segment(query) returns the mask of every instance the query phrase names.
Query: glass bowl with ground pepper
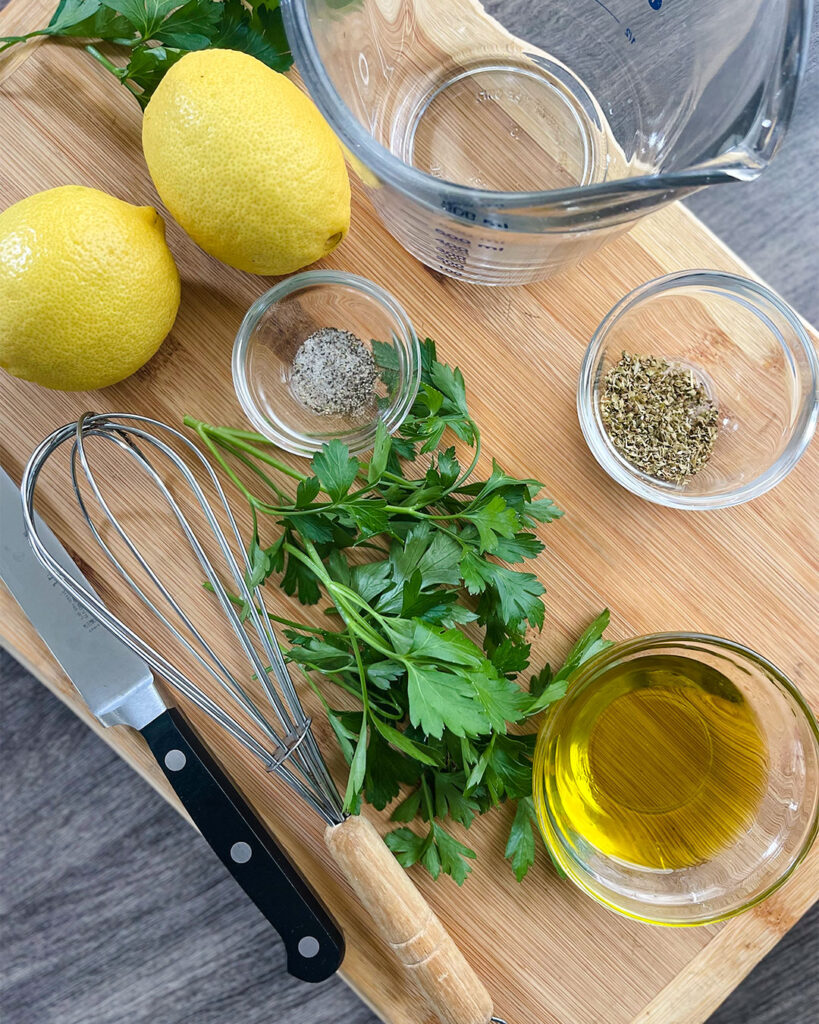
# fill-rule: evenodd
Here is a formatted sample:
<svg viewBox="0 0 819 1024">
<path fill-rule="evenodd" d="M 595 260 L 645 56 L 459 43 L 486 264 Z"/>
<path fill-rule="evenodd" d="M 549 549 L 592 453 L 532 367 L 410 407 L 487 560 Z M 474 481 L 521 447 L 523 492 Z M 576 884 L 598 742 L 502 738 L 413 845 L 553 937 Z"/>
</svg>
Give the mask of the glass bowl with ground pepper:
<svg viewBox="0 0 819 1024">
<path fill-rule="evenodd" d="M 247 311 L 234 345 L 232 365 L 234 385 L 239 401 L 254 428 L 285 450 L 307 457 L 335 438 L 342 441 L 356 454 L 372 448 L 379 419 L 393 432 L 400 426 L 416 398 L 421 376 L 420 347 L 413 327 L 405 311 L 389 293 L 367 278 L 339 271 L 317 270 L 300 273 L 282 281 L 259 298 Z"/>
<path fill-rule="evenodd" d="M 648 282 L 624 297 L 608 314 L 593 336 L 582 363 L 577 400 L 580 425 L 592 453 L 611 477 L 634 493 L 658 504 L 687 509 L 722 508 L 755 498 L 780 482 L 793 468 L 809 444 L 817 423 L 819 366 L 814 348 L 798 316 L 775 294 L 757 282 L 724 272 L 698 270 L 676 273 Z"/>
</svg>

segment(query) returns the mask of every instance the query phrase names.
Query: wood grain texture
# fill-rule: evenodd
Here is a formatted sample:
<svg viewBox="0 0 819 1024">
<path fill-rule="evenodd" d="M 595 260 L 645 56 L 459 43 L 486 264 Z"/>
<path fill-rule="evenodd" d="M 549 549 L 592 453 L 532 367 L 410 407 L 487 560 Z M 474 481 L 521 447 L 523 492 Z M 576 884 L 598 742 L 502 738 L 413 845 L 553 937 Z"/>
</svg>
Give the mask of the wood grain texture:
<svg viewBox="0 0 819 1024">
<path fill-rule="evenodd" d="M 569 515 L 545 535 L 549 545 L 540 573 L 551 589 L 550 626 L 539 644 L 538 657 L 559 657 L 580 625 L 607 600 L 613 606 L 619 635 L 660 628 L 707 628 L 744 640 L 774 658 L 816 701 L 815 660 L 802 628 L 815 592 L 816 538 L 792 510 L 815 506 L 816 448 L 778 492 L 741 509 L 702 518 L 648 508 L 609 483 L 584 449 L 573 414 L 573 385 L 585 341 L 603 314 L 624 290 L 666 269 L 695 265 L 733 267 L 732 257 L 681 209 L 665 211 L 571 275 L 523 290 L 481 291 L 434 278 L 390 242 L 357 196 L 354 232 L 329 265 L 362 271 L 395 291 L 421 329 L 437 334 L 447 358 L 460 363 L 467 374 L 478 419 L 484 424 L 488 449 L 513 471 L 542 472 Z M 481 857 L 475 875 L 460 894 L 451 884 L 422 882 L 428 896 L 474 960 L 483 966 L 498 1007 L 514 1021 L 662 1020 L 664 998 L 684 1007 L 677 1021 L 700 1020 L 806 908 L 816 891 L 817 856 L 766 906 L 723 927 L 671 934 L 620 921 L 557 882 L 544 866 L 520 888 L 498 863 L 506 820 L 502 813 L 472 829 Z M 23 142 L 17 150 L 0 154 L 0 204 L 4 206 L 37 189 L 73 180 L 97 185 L 134 201 L 156 202 L 139 153 L 138 114 L 106 78 L 69 47 L 50 45 L 47 71 L 38 52 L 0 83 L 0 138 L 13 131 Z M 266 284 L 209 261 L 170 223 L 168 236 L 185 280 L 184 306 L 174 333 L 153 362 L 132 381 L 93 396 L 95 408 L 136 408 L 174 419 L 184 411 L 240 422 L 227 377 L 230 343 L 242 311 Z M 299 850 L 308 873 L 343 919 L 352 947 L 345 974 L 388 1021 L 408 1021 L 406 993 L 337 876 L 328 873 L 317 826 L 304 811 L 289 812 L 255 775 L 240 773 L 240 759 L 198 721 L 253 802 L 292 850 Z M 17 474 L 36 437 L 84 408 L 87 397 L 45 394 L 25 384 L 3 380 L 3 422 L 10 425 L 0 448 L 3 464 Z M 78 703 L 24 623 L 6 600 L 2 630 L 15 649 L 67 700 Z M 661 572 L 642 541 L 662 534 L 698 553 L 695 565 L 678 559 Z M 104 736 L 163 790 L 139 742 L 120 730 Z M 66 542 L 80 552 L 79 534 L 59 508 L 45 507 L 45 513 Z M 742 593 L 719 587 L 735 570 L 736 531 L 744 537 Z M 541 409 L 536 439 L 531 434 L 534 399 Z M 534 959 L 532 942 L 543 942 L 549 953 Z M 496 893 L 490 918 L 486 893 Z M 55 64 L 63 87 L 51 81 Z M 533 398 L 519 402 L 521 388 Z"/>
</svg>

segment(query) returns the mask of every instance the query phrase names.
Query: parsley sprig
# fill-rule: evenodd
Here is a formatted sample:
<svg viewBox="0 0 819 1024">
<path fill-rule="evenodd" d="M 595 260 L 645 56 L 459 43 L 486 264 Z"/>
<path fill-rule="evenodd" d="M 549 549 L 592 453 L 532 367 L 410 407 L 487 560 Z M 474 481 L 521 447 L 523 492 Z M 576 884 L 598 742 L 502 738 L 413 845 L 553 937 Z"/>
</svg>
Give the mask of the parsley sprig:
<svg viewBox="0 0 819 1024">
<path fill-rule="evenodd" d="M 544 550 L 534 530 L 562 514 L 537 480 L 511 477 L 495 462 L 487 479 L 473 480 L 481 449 L 480 431 L 468 411 L 463 374 L 437 360 L 435 344 L 428 338 L 422 346 L 422 386 L 410 413 L 395 437 L 380 425 L 369 461 L 354 458 L 339 440 L 327 444 L 313 457 L 310 473 L 302 473 L 277 458 L 266 438 L 251 432 L 184 419 L 251 505 L 255 527 L 249 551 L 251 587 L 275 576 L 284 590 L 308 606 L 328 598 L 328 624 L 316 628 L 271 615 L 289 641 L 288 660 L 300 667 L 318 695 L 350 770 L 344 808 L 355 813 L 364 799 L 381 811 L 393 803 L 392 819 L 399 825 L 385 840 L 403 865 L 423 864 L 434 877 L 448 873 L 461 885 L 476 853 L 450 833 L 452 821 L 468 829 L 475 817 L 506 801 L 518 801 L 505 853 L 520 881 L 536 856 L 531 776 L 534 735 L 520 728 L 565 693 L 568 677 L 576 667 L 607 644 L 601 637 L 609 618 L 605 611 L 581 637 L 564 666 L 554 674 L 548 666 L 531 678 L 527 691 L 516 680 L 529 667 L 528 629 L 544 626 L 543 587 L 535 575 L 518 567 Z M 447 429 L 471 449 L 468 466 L 462 467 L 454 446 L 440 447 Z M 281 527 L 274 542 L 264 546 L 258 524 L 267 515 Z M 354 700 L 355 711 L 334 706 L 332 686 Z M 376 345 L 376 359 L 389 377 L 389 348 Z M 423 461 L 426 469 L 413 476 L 404 475 L 405 466 Z M 418 819 L 424 827 L 416 832 L 408 824 Z"/>
<path fill-rule="evenodd" d="M 278 0 L 188 0 L 184 3 L 174 0 L 60 0 L 48 26 L 21 36 L 0 37 L 0 51 L 37 36 L 81 38 L 110 42 L 126 49 L 127 63 L 121 66 L 116 65 L 91 44 L 86 45 L 87 52 L 118 79 L 135 97 L 144 108 L 164 75 L 185 53 L 214 47 L 239 50 L 250 54 L 277 71 L 284 72 L 293 64 Z"/>
</svg>

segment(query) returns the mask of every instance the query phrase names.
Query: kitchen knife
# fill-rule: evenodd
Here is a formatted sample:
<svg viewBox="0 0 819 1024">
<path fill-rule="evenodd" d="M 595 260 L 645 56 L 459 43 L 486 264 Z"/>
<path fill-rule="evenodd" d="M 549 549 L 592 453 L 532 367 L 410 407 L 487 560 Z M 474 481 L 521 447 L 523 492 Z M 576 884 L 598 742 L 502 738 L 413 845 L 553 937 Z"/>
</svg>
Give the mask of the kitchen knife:
<svg viewBox="0 0 819 1024">
<path fill-rule="evenodd" d="M 20 491 L 0 467 L 0 577 L 98 720 L 105 726 L 126 725 L 139 731 L 195 824 L 226 867 L 280 935 L 286 948 L 288 972 L 301 980 L 319 982 L 336 972 L 344 956 L 344 939 L 338 925 L 175 708 L 168 706 L 157 688 L 150 667 L 95 620 L 39 563 L 26 538 Z M 54 535 L 41 523 L 39 533 L 50 554 L 79 584 L 93 594 L 91 587 Z"/>
</svg>

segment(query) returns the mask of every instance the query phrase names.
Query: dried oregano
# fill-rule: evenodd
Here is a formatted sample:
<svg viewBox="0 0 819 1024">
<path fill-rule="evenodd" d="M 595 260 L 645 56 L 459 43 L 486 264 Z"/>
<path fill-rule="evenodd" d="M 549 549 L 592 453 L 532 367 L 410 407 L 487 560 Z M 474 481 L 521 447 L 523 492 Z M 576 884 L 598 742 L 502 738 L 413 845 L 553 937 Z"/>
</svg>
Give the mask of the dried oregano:
<svg viewBox="0 0 819 1024">
<path fill-rule="evenodd" d="M 681 484 L 704 467 L 712 453 L 718 430 L 718 410 L 705 388 L 690 369 L 670 364 L 663 357 L 639 356 L 623 352 L 619 362 L 605 375 L 600 400 L 601 418 L 613 446 L 628 461 L 644 473 L 664 482 Z"/>
</svg>

